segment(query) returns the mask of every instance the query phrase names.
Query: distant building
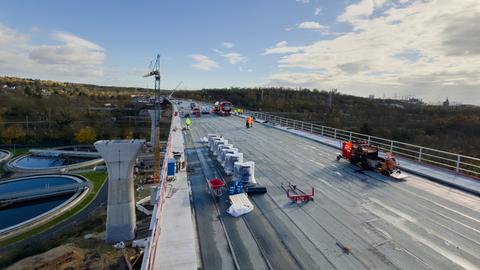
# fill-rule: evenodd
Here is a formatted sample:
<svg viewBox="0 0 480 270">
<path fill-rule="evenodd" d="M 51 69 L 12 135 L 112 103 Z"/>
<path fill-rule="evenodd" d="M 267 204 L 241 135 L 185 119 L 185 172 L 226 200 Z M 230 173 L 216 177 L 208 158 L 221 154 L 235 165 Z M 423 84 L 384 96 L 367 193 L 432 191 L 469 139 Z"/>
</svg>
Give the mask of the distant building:
<svg viewBox="0 0 480 270">
<path fill-rule="evenodd" d="M 447 97 L 445 101 L 443 103 L 443 107 L 449 107 L 450 105 L 450 103 L 448 97 Z"/>
<path fill-rule="evenodd" d="M 411 97 L 407 99 L 407 102 L 411 104 L 424 104 L 424 103 L 421 99 L 413 97 Z"/>
</svg>

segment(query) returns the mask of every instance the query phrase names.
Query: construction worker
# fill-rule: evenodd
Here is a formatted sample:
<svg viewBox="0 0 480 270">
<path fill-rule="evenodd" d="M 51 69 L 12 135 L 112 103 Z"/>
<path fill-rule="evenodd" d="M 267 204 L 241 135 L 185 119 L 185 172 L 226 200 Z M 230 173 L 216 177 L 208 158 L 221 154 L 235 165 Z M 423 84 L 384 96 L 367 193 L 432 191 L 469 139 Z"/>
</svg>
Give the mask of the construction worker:
<svg viewBox="0 0 480 270">
<path fill-rule="evenodd" d="M 191 122 L 190 117 L 186 117 L 185 120 L 186 129 L 189 130 L 189 128 L 191 124 Z"/>
<path fill-rule="evenodd" d="M 250 116 L 247 116 L 245 121 L 246 125 L 247 130 L 250 126 L 250 121 L 249 123 Z"/>
<path fill-rule="evenodd" d="M 253 126 L 254 119 L 251 115 L 249 118 L 248 116 L 248 123 L 250 128 L 254 127 Z"/>
</svg>

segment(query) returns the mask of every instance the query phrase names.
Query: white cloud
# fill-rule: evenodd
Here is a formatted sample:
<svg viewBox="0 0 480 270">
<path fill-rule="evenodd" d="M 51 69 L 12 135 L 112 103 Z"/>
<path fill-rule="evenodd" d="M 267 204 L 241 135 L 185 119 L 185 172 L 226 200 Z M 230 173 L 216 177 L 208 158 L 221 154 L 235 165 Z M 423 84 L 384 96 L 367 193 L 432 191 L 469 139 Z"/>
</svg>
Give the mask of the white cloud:
<svg viewBox="0 0 480 270">
<path fill-rule="evenodd" d="M 296 2 L 300 2 L 301 3 L 306 4 L 310 2 L 310 0 L 296 0 Z"/>
<path fill-rule="evenodd" d="M 0 46 L 5 45 L 23 44 L 29 41 L 30 39 L 30 35 L 20 33 L 0 23 Z"/>
<path fill-rule="evenodd" d="M 229 63 L 234 65 L 238 63 L 243 63 L 247 62 L 247 58 L 238 53 L 232 52 L 234 53 L 231 53 L 221 54 L 221 56 L 226 58 L 229 62 Z"/>
<path fill-rule="evenodd" d="M 234 46 L 235 45 L 231 42 L 223 42 L 222 45 L 224 48 L 229 49 L 233 48 Z"/>
<path fill-rule="evenodd" d="M 222 57 L 226 58 L 229 63 L 233 65 L 237 64 L 238 63 L 243 63 L 247 62 L 247 58 L 242 55 L 239 53 L 235 52 L 225 53 L 215 48 L 214 47 L 213 51 L 217 53 Z M 233 48 L 233 45 L 232 46 Z"/>
<path fill-rule="evenodd" d="M 25 34 L 17 31 L 0 23 L 0 74 L 15 76 L 52 79 L 57 80 L 63 80 L 91 82 L 104 75 L 104 68 L 105 50 L 100 46 L 92 42 L 69 33 L 63 32 L 52 32 L 50 43 L 58 43 L 54 45 L 33 44 L 30 37 L 41 30 L 35 26 L 31 28 L 31 34 Z"/>
<path fill-rule="evenodd" d="M 322 10 L 322 8 L 318 7 L 315 9 L 314 15 L 315 13 L 315 16 L 317 16 L 321 14 Z"/>
<path fill-rule="evenodd" d="M 284 41 L 266 49 L 264 54 L 284 54 L 278 61 L 281 72 L 270 74 L 270 83 L 294 86 L 298 85 L 328 89 L 334 87 L 353 94 L 366 94 L 374 93 L 382 95 L 382 91 L 394 91 L 400 93 L 415 93 L 427 99 L 433 99 L 440 96 L 442 100 L 447 95 L 460 101 L 480 104 L 480 77 L 478 73 L 480 69 L 480 27 L 477 20 L 480 16 L 480 3 L 476 0 L 450 1 L 409 1 L 405 3 L 363 0 L 358 3 L 348 6 L 337 20 L 349 23 L 354 27 L 352 31 L 330 39 L 325 39 L 302 46 L 290 46 Z"/>
<path fill-rule="evenodd" d="M 309 29 L 323 31 L 328 31 L 328 26 L 326 26 L 322 25 L 317 22 L 311 21 L 307 21 L 305 22 L 299 23 L 297 27 L 300 29 Z"/>
<path fill-rule="evenodd" d="M 211 70 L 219 67 L 219 65 L 214 61 L 207 56 L 200 54 L 193 54 L 189 56 L 196 62 L 191 66 L 193 67 L 202 70 L 210 71 Z"/>
<path fill-rule="evenodd" d="M 77 64 L 84 65 L 99 65 L 103 63 L 105 58 L 105 50 L 100 46 L 94 43 L 69 33 L 63 32 L 54 32 L 52 37 L 56 40 L 65 43 L 60 45 L 43 45 L 32 49 L 29 54 L 29 58 L 41 64 L 58 64 L 73 65 Z"/>
<path fill-rule="evenodd" d="M 374 10 L 380 8 L 385 4 L 385 0 L 361 0 L 358 3 L 349 5 L 345 10 L 345 12 L 341 15 L 340 15 L 338 19 L 339 21 L 352 22 L 359 19 L 365 18 L 373 14 Z"/>
<path fill-rule="evenodd" d="M 100 46 L 92 42 L 74 35 L 69 33 L 60 31 L 53 32 L 53 36 L 56 40 L 64 42 L 65 44 L 75 46 L 82 47 L 97 51 L 104 51 L 104 49 Z"/>
<path fill-rule="evenodd" d="M 275 54 L 283 54 L 296 53 L 301 51 L 305 48 L 303 47 L 290 47 L 286 41 L 283 41 L 279 42 L 272 47 L 265 49 L 265 52 L 262 54 L 264 55 Z"/>
</svg>

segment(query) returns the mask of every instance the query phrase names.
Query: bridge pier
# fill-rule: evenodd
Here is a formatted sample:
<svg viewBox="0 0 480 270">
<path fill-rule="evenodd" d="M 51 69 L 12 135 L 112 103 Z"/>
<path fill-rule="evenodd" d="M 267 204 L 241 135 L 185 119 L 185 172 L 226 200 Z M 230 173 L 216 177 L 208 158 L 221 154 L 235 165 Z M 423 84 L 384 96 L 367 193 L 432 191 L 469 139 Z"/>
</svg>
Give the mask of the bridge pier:
<svg viewBox="0 0 480 270">
<path fill-rule="evenodd" d="M 156 127 L 159 126 L 160 115 L 160 111 L 158 110 L 148 110 L 149 116 L 150 114 L 151 124 L 150 143 L 153 146 L 158 138 L 158 136 Z"/>
<path fill-rule="evenodd" d="M 134 189 L 133 176 L 133 168 L 137 154 L 145 141 L 143 140 L 104 140 L 97 141 L 94 145 L 103 158 L 106 164 L 108 172 L 108 197 L 107 210 L 106 233 L 106 240 L 109 244 L 127 240 L 132 240 L 135 236 L 136 222 Z"/>
</svg>

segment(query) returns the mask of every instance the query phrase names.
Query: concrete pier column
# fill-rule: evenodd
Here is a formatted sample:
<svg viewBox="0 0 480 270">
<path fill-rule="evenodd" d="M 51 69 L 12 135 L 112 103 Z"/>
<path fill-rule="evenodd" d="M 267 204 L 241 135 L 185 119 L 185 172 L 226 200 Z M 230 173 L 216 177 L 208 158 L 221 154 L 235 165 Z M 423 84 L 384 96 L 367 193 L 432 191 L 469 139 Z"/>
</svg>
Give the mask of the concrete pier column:
<svg viewBox="0 0 480 270">
<path fill-rule="evenodd" d="M 107 210 L 106 233 L 106 241 L 109 243 L 116 243 L 120 241 L 132 240 L 135 236 L 136 223 L 133 172 L 133 168 L 137 154 L 146 140 L 103 140 L 98 141 L 94 144 L 97 150 L 103 158 L 106 164 L 108 172 L 108 195 Z"/>
<path fill-rule="evenodd" d="M 148 110 L 149 116 L 150 114 L 151 124 L 150 143 L 153 146 L 155 142 L 155 138 L 157 138 L 156 130 L 156 126 L 158 125 L 160 118 L 160 111 L 158 110 Z M 156 118 L 154 117 L 157 116 Z"/>
</svg>

